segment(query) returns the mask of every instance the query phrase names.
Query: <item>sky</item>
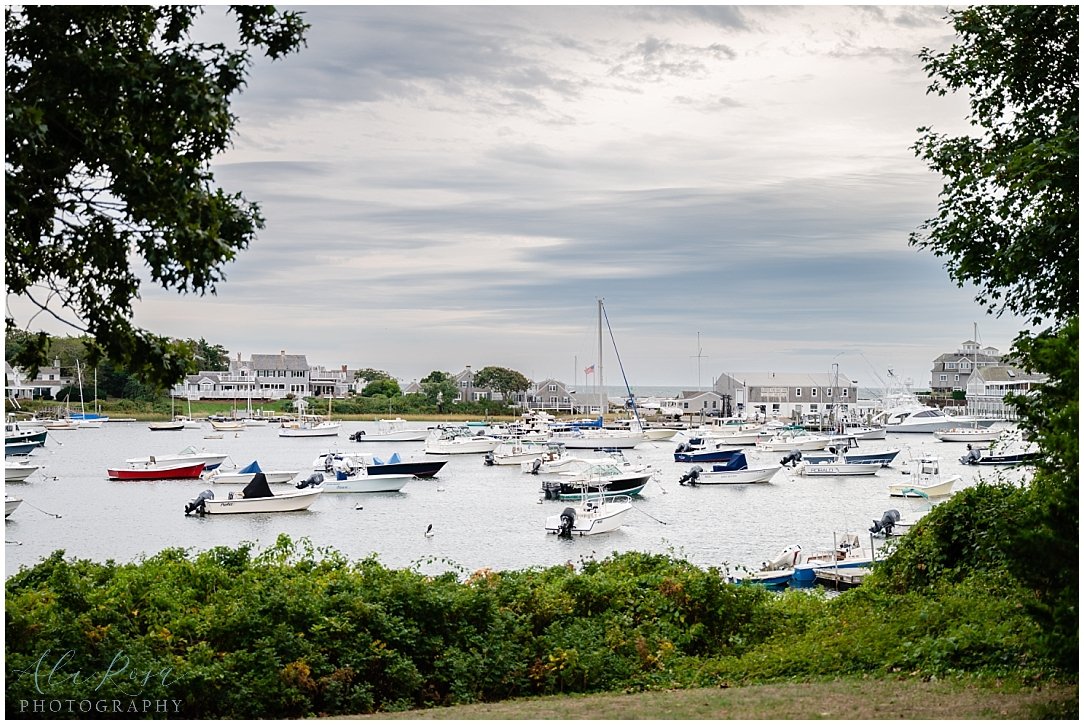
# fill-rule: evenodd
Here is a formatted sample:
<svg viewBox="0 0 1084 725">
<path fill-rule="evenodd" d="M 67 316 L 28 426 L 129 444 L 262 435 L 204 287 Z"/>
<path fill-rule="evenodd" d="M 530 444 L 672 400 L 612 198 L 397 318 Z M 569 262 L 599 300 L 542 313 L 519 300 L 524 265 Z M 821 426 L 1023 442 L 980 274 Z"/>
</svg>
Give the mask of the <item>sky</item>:
<svg viewBox="0 0 1084 725">
<path fill-rule="evenodd" d="M 239 119 L 233 146 L 212 164 L 217 184 L 260 204 L 268 226 L 231 265 L 215 297 L 185 297 L 144 286 L 135 321 L 161 334 L 207 339 L 243 356 L 284 350 L 328 367 L 377 368 L 407 382 L 437 371 L 502 365 L 536 380 L 552 377 L 585 386 L 584 368 L 598 362 L 597 299 L 603 301 L 626 376 L 632 385 L 704 387 L 723 371 L 839 372 L 872 387 L 891 370 L 924 389 L 935 357 L 974 337 L 1005 352 L 1024 321 L 991 316 L 948 276 L 943 259 L 908 245 L 908 235 L 936 213 L 941 181 L 912 151 L 921 125 L 948 134 L 966 133 L 967 97 L 928 95 L 919 49 L 948 49 L 954 37 L 943 6 L 753 6 L 327 6 L 299 8 L 311 26 L 301 53 L 253 63 L 247 86 L 232 106 Z M 209 8 L 201 32 L 218 34 L 230 25 L 223 8 Z M 603 356 L 604 383 L 621 382 L 609 338 Z"/>
</svg>

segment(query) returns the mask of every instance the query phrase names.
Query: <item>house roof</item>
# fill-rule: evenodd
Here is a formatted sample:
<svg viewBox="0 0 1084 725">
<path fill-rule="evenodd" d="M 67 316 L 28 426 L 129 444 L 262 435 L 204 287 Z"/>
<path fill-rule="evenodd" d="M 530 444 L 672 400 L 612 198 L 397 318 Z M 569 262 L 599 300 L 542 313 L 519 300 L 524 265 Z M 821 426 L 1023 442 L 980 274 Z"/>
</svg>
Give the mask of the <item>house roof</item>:
<svg viewBox="0 0 1084 725">
<path fill-rule="evenodd" d="M 261 354 L 253 354 L 251 357 L 251 368 L 258 370 L 308 370 L 309 366 L 305 355 Z"/>
<path fill-rule="evenodd" d="M 854 387 L 853 379 L 841 370 L 837 373 L 798 373 L 746 372 L 723 373 L 745 387 L 793 387 L 797 388 L 814 386 L 823 387 Z"/>
<path fill-rule="evenodd" d="M 990 382 L 1029 381 L 1045 381 L 1048 376 L 1042 374 L 1028 373 L 1018 368 L 1010 366 L 997 365 L 979 369 L 974 374 L 979 376 L 983 381 Z"/>
</svg>

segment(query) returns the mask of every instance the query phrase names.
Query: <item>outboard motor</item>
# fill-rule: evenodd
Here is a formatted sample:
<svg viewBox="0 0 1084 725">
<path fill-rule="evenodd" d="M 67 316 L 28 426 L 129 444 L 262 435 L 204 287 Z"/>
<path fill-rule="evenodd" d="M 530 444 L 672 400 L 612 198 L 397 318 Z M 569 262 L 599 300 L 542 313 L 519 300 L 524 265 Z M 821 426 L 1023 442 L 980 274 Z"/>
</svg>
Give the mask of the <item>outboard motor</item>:
<svg viewBox="0 0 1084 725">
<path fill-rule="evenodd" d="M 677 453 L 682 453 L 689 452 L 693 450 L 692 446 L 685 442 L 681 442 L 677 447 L 674 452 Z"/>
<path fill-rule="evenodd" d="M 319 472 L 315 472 L 307 478 L 299 482 L 295 486 L 295 488 L 302 489 L 310 487 L 316 487 L 323 483 L 324 479 L 324 475 Z"/>
<path fill-rule="evenodd" d="M 536 458 L 532 463 L 529 473 L 533 475 L 538 475 L 543 462 L 541 458 Z"/>
<path fill-rule="evenodd" d="M 206 515 L 205 501 L 214 499 L 214 494 L 212 490 L 208 489 L 203 491 L 192 501 L 185 506 L 185 516 L 190 515 L 192 512 L 196 512 L 200 515 Z"/>
<path fill-rule="evenodd" d="M 359 430 L 350 435 L 350 439 L 355 442 L 361 442 L 362 438 L 367 433 L 363 430 Z"/>
<path fill-rule="evenodd" d="M 883 532 L 886 536 L 891 534 L 892 530 L 895 525 L 901 518 L 899 511 L 892 509 L 884 512 L 880 521 L 875 520 L 869 530 L 871 533 L 875 534 Z"/>
<path fill-rule="evenodd" d="M 780 460 L 780 464 L 784 466 L 788 466 L 796 467 L 802 459 L 802 454 L 800 450 L 795 449 L 791 451 L 784 457 Z"/>
<path fill-rule="evenodd" d="M 774 560 L 761 562 L 761 571 L 775 571 L 793 568 L 796 564 L 800 563 L 801 557 L 801 547 L 797 544 L 792 544 L 781 551 Z"/>
<path fill-rule="evenodd" d="M 699 477 L 699 474 L 704 470 L 699 466 L 692 466 L 679 480 L 679 485 L 686 485 L 695 486 Z"/>
<path fill-rule="evenodd" d="M 560 516 L 560 522 L 557 534 L 559 538 L 571 538 L 576 516 L 574 507 L 566 507 Z"/>
<path fill-rule="evenodd" d="M 484 465 L 491 466 L 495 465 L 495 459 L 493 454 L 491 451 L 485 453 L 484 460 Z"/>
<path fill-rule="evenodd" d="M 326 473 L 332 473 L 334 470 L 334 454 L 328 453 L 324 458 L 324 464 L 323 468 Z"/>
<path fill-rule="evenodd" d="M 978 450 L 973 448 L 971 444 L 967 444 L 967 452 L 964 456 L 960 458 L 960 463 L 967 465 L 974 465 L 980 460 L 981 454 Z"/>
<path fill-rule="evenodd" d="M 543 481 L 542 485 L 542 489 L 545 499 L 550 500 L 559 500 L 562 486 L 561 481 Z"/>
</svg>

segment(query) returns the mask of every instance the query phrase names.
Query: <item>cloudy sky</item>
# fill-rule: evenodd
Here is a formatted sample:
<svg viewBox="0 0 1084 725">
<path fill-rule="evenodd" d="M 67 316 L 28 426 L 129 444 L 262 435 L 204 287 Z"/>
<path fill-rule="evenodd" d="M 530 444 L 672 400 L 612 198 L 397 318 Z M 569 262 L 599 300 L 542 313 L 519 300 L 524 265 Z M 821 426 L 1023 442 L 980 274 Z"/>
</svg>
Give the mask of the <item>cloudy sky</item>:
<svg viewBox="0 0 1084 725">
<path fill-rule="evenodd" d="M 555 377 L 584 384 L 583 368 L 597 360 L 596 300 L 602 297 L 631 384 L 697 386 L 726 371 L 842 372 L 868 386 L 891 367 L 924 388 L 933 358 L 973 336 L 1005 351 L 1022 321 L 985 315 L 970 289 L 958 289 L 933 254 L 907 246 L 908 234 L 935 214 L 940 181 L 911 151 L 920 125 L 955 134 L 965 131 L 966 98 L 930 96 L 917 54 L 923 46 L 945 50 L 954 39 L 943 6 L 458 7 L 324 6 L 303 8 L 311 27 L 302 53 L 254 64 L 247 89 L 234 103 L 240 121 L 234 145 L 213 167 L 219 184 L 261 204 L 268 227 L 229 269 L 216 298 L 179 297 L 145 287 L 136 322 L 166 335 L 206 338 L 244 356 L 283 350 L 307 355 L 310 364 L 379 368 L 407 382 L 433 371 L 499 364 L 536 379 Z M 611 345 L 606 343 L 605 382 L 620 383 Z M 207 23 L 226 23 L 219 8 L 208 10 Z"/>
</svg>

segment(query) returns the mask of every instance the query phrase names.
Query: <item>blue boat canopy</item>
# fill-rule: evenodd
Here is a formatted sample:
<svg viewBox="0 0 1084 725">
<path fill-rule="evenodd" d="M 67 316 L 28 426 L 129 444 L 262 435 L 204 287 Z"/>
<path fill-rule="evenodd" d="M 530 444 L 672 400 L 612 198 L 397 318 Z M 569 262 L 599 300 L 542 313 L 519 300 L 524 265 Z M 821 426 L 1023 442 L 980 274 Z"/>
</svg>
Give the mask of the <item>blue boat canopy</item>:
<svg viewBox="0 0 1084 725">
<path fill-rule="evenodd" d="M 260 466 L 259 468 L 258 462 L 254 460 L 254 461 L 244 468 L 237 472 L 242 474 L 253 473 L 258 473 L 262 472 Z"/>
<path fill-rule="evenodd" d="M 396 464 L 401 462 L 401 458 L 397 452 L 394 452 L 387 462 L 390 464 Z"/>
</svg>

